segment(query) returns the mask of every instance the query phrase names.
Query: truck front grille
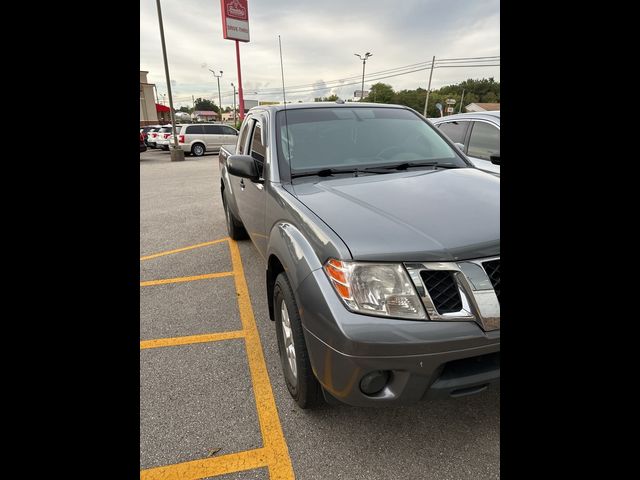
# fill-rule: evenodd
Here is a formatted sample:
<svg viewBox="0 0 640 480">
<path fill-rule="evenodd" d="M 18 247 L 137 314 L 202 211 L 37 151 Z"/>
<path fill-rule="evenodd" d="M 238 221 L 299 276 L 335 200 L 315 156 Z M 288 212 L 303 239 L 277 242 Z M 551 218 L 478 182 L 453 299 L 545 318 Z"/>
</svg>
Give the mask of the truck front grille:
<svg viewBox="0 0 640 480">
<path fill-rule="evenodd" d="M 482 263 L 484 268 L 491 282 L 494 289 L 499 302 L 500 302 L 500 259 L 498 259 Z"/>
<path fill-rule="evenodd" d="M 422 270 L 421 274 L 424 284 L 435 307 L 439 314 L 458 312 L 462 309 L 462 302 L 459 291 L 452 272 L 443 270 Z"/>
</svg>

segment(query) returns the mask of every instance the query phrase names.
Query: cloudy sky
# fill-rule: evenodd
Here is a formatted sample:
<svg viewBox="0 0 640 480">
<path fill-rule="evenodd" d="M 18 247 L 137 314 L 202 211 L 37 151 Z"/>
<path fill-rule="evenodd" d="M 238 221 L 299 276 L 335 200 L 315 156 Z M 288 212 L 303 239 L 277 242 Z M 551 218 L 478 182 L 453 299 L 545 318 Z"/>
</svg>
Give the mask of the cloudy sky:
<svg viewBox="0 0 640 480">
<path fill-rule="evenodd" d="M 353 53 L 373 53 L 366 64 L 366 75 L 430 61 L 433 55 L 440 59 L 500 56 L 499 0 L 334 0 L 249 0 L 250 43 L 240 43 L 243 85 L 246 99 L 278 101 L 282 99 L 278 42 L 278 34 L 282 40 L 286 90 L 299 92 L 287 94 L 287 100 L 298 101 L 336 94 L 345 100 L 361 87 L 362 63 Z M 175 106 L 191 105 L 191 96 L 208 98 L 218 103 L 217 82 L 209 69 L 224 71 L 220 84 L 223 107 L 233 103 L 231 81 L 237 85 L 235 42 L 223 39 L 220 0 L 161 0 L 166 43 Z M 140 69 L 148 71 L 148 82 L 156 84 L 160 98 L 167 92 L 155 0 L 140 0 Z M 500 66 L 466 67 L 434 69 L 431 89 L 472 78 L 493 77 L 500 80 Z M 377 81 L 388 83 L 396 90 L 427 87 L 429 69 L 370 82 L 365 80 L 365 89 Z M 496 60 L 478 60 L 482 64 L 499 64 Z M 405 70 L 424 68 L 423 64 Z"/>
</svg>

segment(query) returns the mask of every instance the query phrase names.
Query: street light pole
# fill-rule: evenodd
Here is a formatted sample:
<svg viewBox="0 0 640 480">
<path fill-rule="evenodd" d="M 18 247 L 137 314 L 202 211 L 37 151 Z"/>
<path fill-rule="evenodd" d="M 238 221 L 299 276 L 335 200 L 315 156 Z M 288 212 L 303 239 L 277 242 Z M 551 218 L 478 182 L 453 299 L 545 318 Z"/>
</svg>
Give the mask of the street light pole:
<svg viewBox="0 0 640 480">
<path fill-rule="evenodd" d="M 373 55 L 369 52 L 366 52 L 363 57 L 359 54 L 354 54 L 354 55 L 359 57 L 363 62 L 363 72 L 362 77 L 361 92 L 361 96 L 360 101 L 363 101 L 364 87 L 365 68 L 366 60 Z"/>
<path fill-rule="evenodd" d="M 221 102 L 220 85 L 220 79 L 223 75 L 223 71 L 220 70 L 220 75 L 216 75 L 215 71 L 210 69 L 209 69 L 217 79 L 218 87 L 219 100 L 220 118 L 221 124 L 222 122 L 222 106 Z"/>
<path fill-rule="evenodd" d="M 162 49 L 164 62 L 167 86 L 170 105 L 170 113 L 174 142 L 174 148 L 171 149 L 171 161 L 184 161 L 184 151 L 178 146 L 178 137 L 176 127 L 175 116 L 173 106 L 173 102 L 171 90 L 171 84 L 167 58 L 161 9 L 160 0 L 156 0 L 158 15 Z"/>
<path fill-rule="evenodd" d="M 236 88 L 234 84 L 235 83 L 231 83 L 231 87 L 232 86 L 234 91 L 233 96 L 233 105 L 234 123 L 234 127 L 235 129 L 237 125 L 236 110 Z"/>
</svg>

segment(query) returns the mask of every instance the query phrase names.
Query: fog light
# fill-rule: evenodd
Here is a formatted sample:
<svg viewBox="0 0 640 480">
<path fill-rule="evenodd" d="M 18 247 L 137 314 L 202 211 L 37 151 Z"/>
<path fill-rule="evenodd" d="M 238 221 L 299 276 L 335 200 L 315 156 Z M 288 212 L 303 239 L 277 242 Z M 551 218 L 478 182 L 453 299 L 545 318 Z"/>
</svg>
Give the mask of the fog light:
<svg viewBox="0 0 640 480">
<path fill-rule="evenodd" d="M 384 388 L 388 382 L 390 377 L 390 371 L 380 371 L 376 371 L 370 372 L 364 376 L 361 380 L 360 384 L 360 388 L 363 393 L 367 395 L 373 395 L 380 392 Z"/>
</svg>

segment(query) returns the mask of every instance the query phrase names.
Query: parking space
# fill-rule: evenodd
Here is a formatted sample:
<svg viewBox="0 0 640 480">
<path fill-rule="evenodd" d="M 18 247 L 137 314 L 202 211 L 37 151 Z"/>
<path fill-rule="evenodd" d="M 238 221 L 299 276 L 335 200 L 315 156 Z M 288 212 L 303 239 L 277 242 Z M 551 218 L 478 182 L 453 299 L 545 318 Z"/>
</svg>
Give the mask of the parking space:
<svg viewBox="0 0 640 480">
<path fill-rule="evenodd" d="M 210 155 L 172 163 L 167 152 L 150 150 L 140 154 L 140 276 L 140 466 L 142 479 L 387 479 L 472 479 L 499 478 L 499 390 L 490 390 L 480 395 L 388 409 L 366 409 L 344 406 L 327 406 L 315 411 L 301 411 L 290 397 L 281 374 L 274 325 L 268 317 L 263 260 L 249 241 L 235 242 L 228 239 L 219 192 L 218 156 Z"/>
</svg>

